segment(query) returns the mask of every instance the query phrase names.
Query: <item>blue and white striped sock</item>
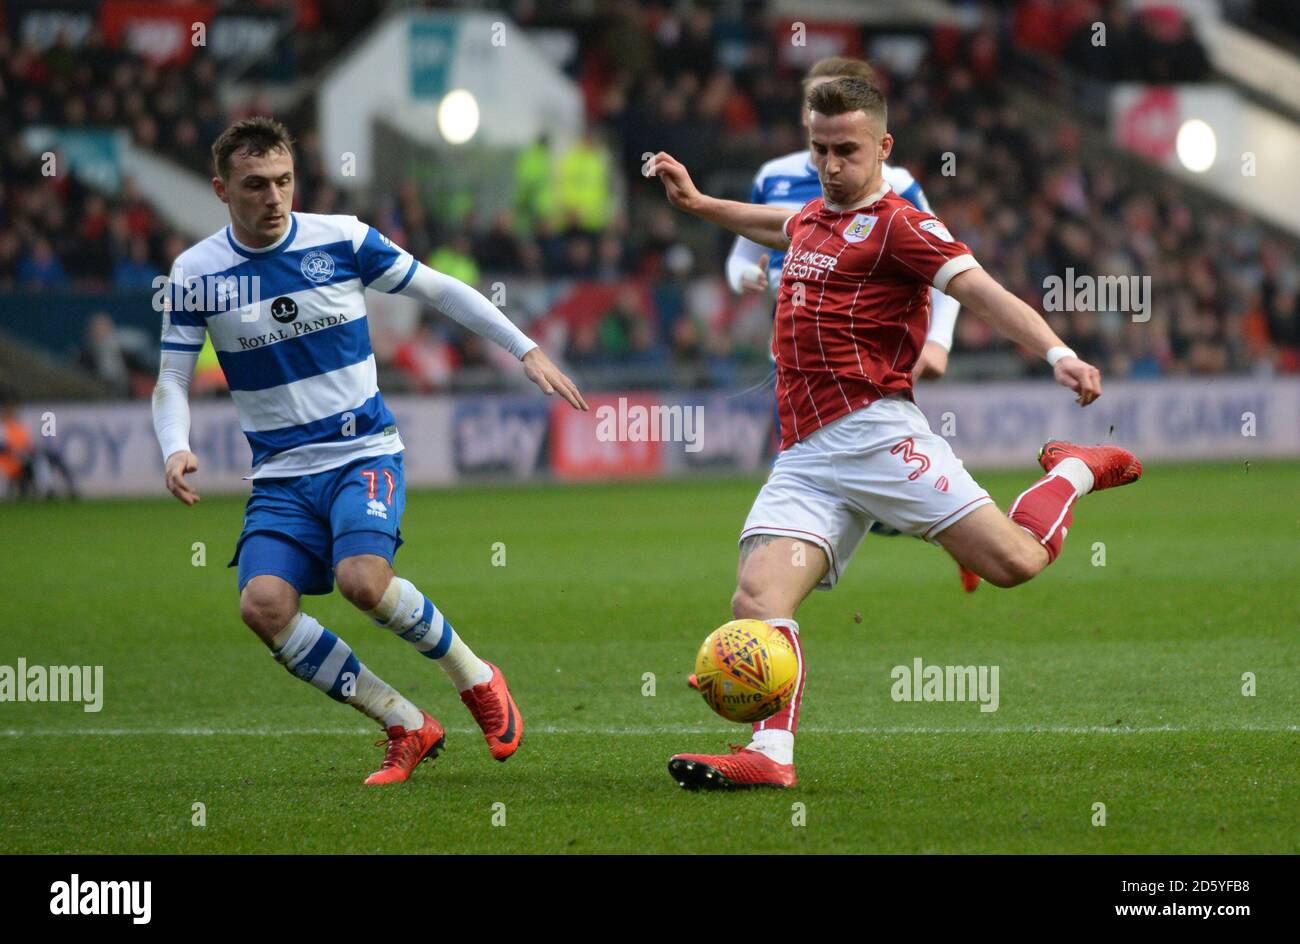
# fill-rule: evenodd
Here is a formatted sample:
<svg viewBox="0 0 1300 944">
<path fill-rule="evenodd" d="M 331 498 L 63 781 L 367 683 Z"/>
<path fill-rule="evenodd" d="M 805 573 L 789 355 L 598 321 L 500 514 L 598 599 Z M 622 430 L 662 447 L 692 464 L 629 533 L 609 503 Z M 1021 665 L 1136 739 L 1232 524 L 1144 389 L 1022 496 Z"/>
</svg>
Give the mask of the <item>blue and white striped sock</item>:
<svg viewBox="0 0 1300 944">
<path fill-rule="evenodd" d="M 442 667 L 458 690 L 462 691 L 491 680 L 491 669 L 470 650 L 433 602 L 409 581 L 395 576 L 377 607 L 367 612 L 377 625 L 390 631 L 411 643 L 422 655 L 435 661 Z"/>
<path fill-rule="evenodd" d="M 273 656 L 292 674 L 316 687 L 337 701 L 350 704 L 387 728 L 397 725 L 407 728 L 419 728 L 424 721 L 419 709 L 367 669 L 355 655 L 348 644 L 324 627 L 310 615 L 299 612 L 273 641 Z"/>
</svg>

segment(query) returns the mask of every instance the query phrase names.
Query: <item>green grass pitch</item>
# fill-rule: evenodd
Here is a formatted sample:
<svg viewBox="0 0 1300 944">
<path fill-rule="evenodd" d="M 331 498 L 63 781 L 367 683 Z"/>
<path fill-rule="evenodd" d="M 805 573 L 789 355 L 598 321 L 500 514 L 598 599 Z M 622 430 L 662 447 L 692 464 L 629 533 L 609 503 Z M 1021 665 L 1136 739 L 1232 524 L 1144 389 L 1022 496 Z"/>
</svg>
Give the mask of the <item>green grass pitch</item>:
<svg viewBox="0 0 1300 944">
<path fill-rule="evenodd" d="M 382 757 L 367 720 L 286 674 L 238 620 L 234 571 L 225 568 L 241 519 L 242 499 L 209 497 L 190 510 L 170 499 L 0 507 L 0 663 L 103 665 L 104 710 L 92 715 L 76 704 L 0 703 L 0 852 L 1083 852 L 1300 852 L 1300 463 L 1152 467 L 1139 485 L 1083 499 L 1061 559 L 1026 587 L 962 594 L 951 560 L 914 538 L 869 536 L 837 590 L 815 594 L 800 613 L 810 671 L 797 755 L 797 790 L 689 795 L 668 778 L 665 762 L 674 751 L 721 750 L 747 733 L 714 717 L 684 682 L 702 636 L 729 617 L 737 532 L 758 484 L 752 478 L 567 487 L 476 488 L 411 494 L 396 566 L 436 600 L 468 643 L 505 669 L 527 721 L 526 744 L 508 764 L 495 763 L 443 674 L 334 595 L 306 599 L 304 608 L 350 642 L 364 662 L 449 726 L 448 751 L 402 786 L 373 790 L 360 783 Z M 985 714 L 973 703 L 893 702 L 890 669 L 919 657 L 928 664 L 999 665 L 1000 709 Z M 1003 507 L 1034 477 L 1030 471 L 980 476 Z M 206 566 L 193 566 L 194 542 L 206 543 Z M 494 541 L 505 544 L 505 567 L 493 566 Z M 193 825 L 193 803 L 205 804 L 206 826 Z M 1246 672 L 1256 676 L 1256 695 L 1242 694 Z M 1105 826 L 1093 825 L 1095 803 L 1105 804 Z"/>
</svg>

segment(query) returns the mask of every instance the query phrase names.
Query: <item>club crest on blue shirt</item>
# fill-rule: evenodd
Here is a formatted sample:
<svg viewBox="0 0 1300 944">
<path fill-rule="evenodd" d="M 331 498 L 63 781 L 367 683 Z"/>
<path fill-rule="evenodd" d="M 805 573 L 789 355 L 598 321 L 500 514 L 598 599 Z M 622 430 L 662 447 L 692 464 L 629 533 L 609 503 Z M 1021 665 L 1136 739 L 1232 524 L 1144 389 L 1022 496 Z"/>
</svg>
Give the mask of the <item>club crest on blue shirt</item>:
<svg viewBox="0 0 1300 944">
<path fill-rule="evenodd" d="M 856 214 L 844 230 L 843 236 L 846 241 L 852 243 L 860 242 L 868 238 L 878 218 L 872 215 Z"/>
<path fill-rule="evenodd" d="M 304 277 L 313 282 L 319 284 L 326 282 L 331 278 L 335 270 L 335 263 L 330 254 L 322 250 L 314 250 L 304 255 L 299 266 Z"/>
</svg>

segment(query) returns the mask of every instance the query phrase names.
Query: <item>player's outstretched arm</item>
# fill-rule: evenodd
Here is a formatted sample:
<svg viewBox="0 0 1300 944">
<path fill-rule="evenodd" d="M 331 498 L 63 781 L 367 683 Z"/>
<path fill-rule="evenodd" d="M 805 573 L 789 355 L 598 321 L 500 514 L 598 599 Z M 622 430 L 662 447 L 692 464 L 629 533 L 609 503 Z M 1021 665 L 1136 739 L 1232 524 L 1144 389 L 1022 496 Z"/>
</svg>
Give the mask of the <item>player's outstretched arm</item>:
<svg viewBox="0 0 1300 944">
<path fill-rule="evenodd" d="M 589 408 L 573 381 L 560 371 L 543 351 L 490 301 L 471 286 L 418 262 L 417 270 L 400 293 L 414 298 L 505 349 L 521 360 L 526 376 L 549 396 L 556 392 L 576 409 L 585 411 Z"/>
<path fill-rule="evenodd" d="M 646 165 L 647 176 L 658 176 L 663 184 L 670 204 L 676 208 L 710 221 L 763 246 L 783 250 L 789 247 L 790 241 L 783 227 L 792 214 L 789 210 L 764 205 L 722 200 L 705 195 L 697 189 L 683 165 L 665 152 L 658 152 Z"/>
<path fill-rule="evenodd" d="M 189 447 L 190 412 L 188 402 L 188 392 L 198 355 L 187 351 L 165 351 L 161 355 L 159 376 L 152 397 L 152 409 L 154 428 L 164 458 L 166 487 L 180 501 L 191 506 L 199 501 L 198 494 L 185 479 L 186 475 L 198 471 L 198 460 Z"/>
<path fill-rule="evenodd" d="M 1043 318 L 1025 303 L 1004 288 L 981 268 L 971 268 L 954 275 L 943 290 L 963 305 L 973 311 L 1003 336 L 1043 357 L 1052 364 L 1057 381 L 1074 392 L 1080 406 L 1087 406 L 1101 395 L 1100 370 L 1078 358 L 1051 329 Z"/>
</svg>

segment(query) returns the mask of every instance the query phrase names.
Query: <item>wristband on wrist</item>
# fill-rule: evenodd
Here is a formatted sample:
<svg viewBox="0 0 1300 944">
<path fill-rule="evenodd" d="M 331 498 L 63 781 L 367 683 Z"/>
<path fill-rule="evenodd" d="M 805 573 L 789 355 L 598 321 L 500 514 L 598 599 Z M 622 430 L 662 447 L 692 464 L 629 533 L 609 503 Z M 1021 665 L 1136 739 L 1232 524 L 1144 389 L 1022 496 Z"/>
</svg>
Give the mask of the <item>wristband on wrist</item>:
<svg viewBox="0 0 1300 944">
<path fill-rule="evenodd" d="M 1051 347 L 1046 353 L 1045 358 L 1048 364 L 1054 368 L 1059 361 L 1067 357 L 1077 357 L 1076 353 L 1071 349 L 1062 345 Z"/>
</svg>

